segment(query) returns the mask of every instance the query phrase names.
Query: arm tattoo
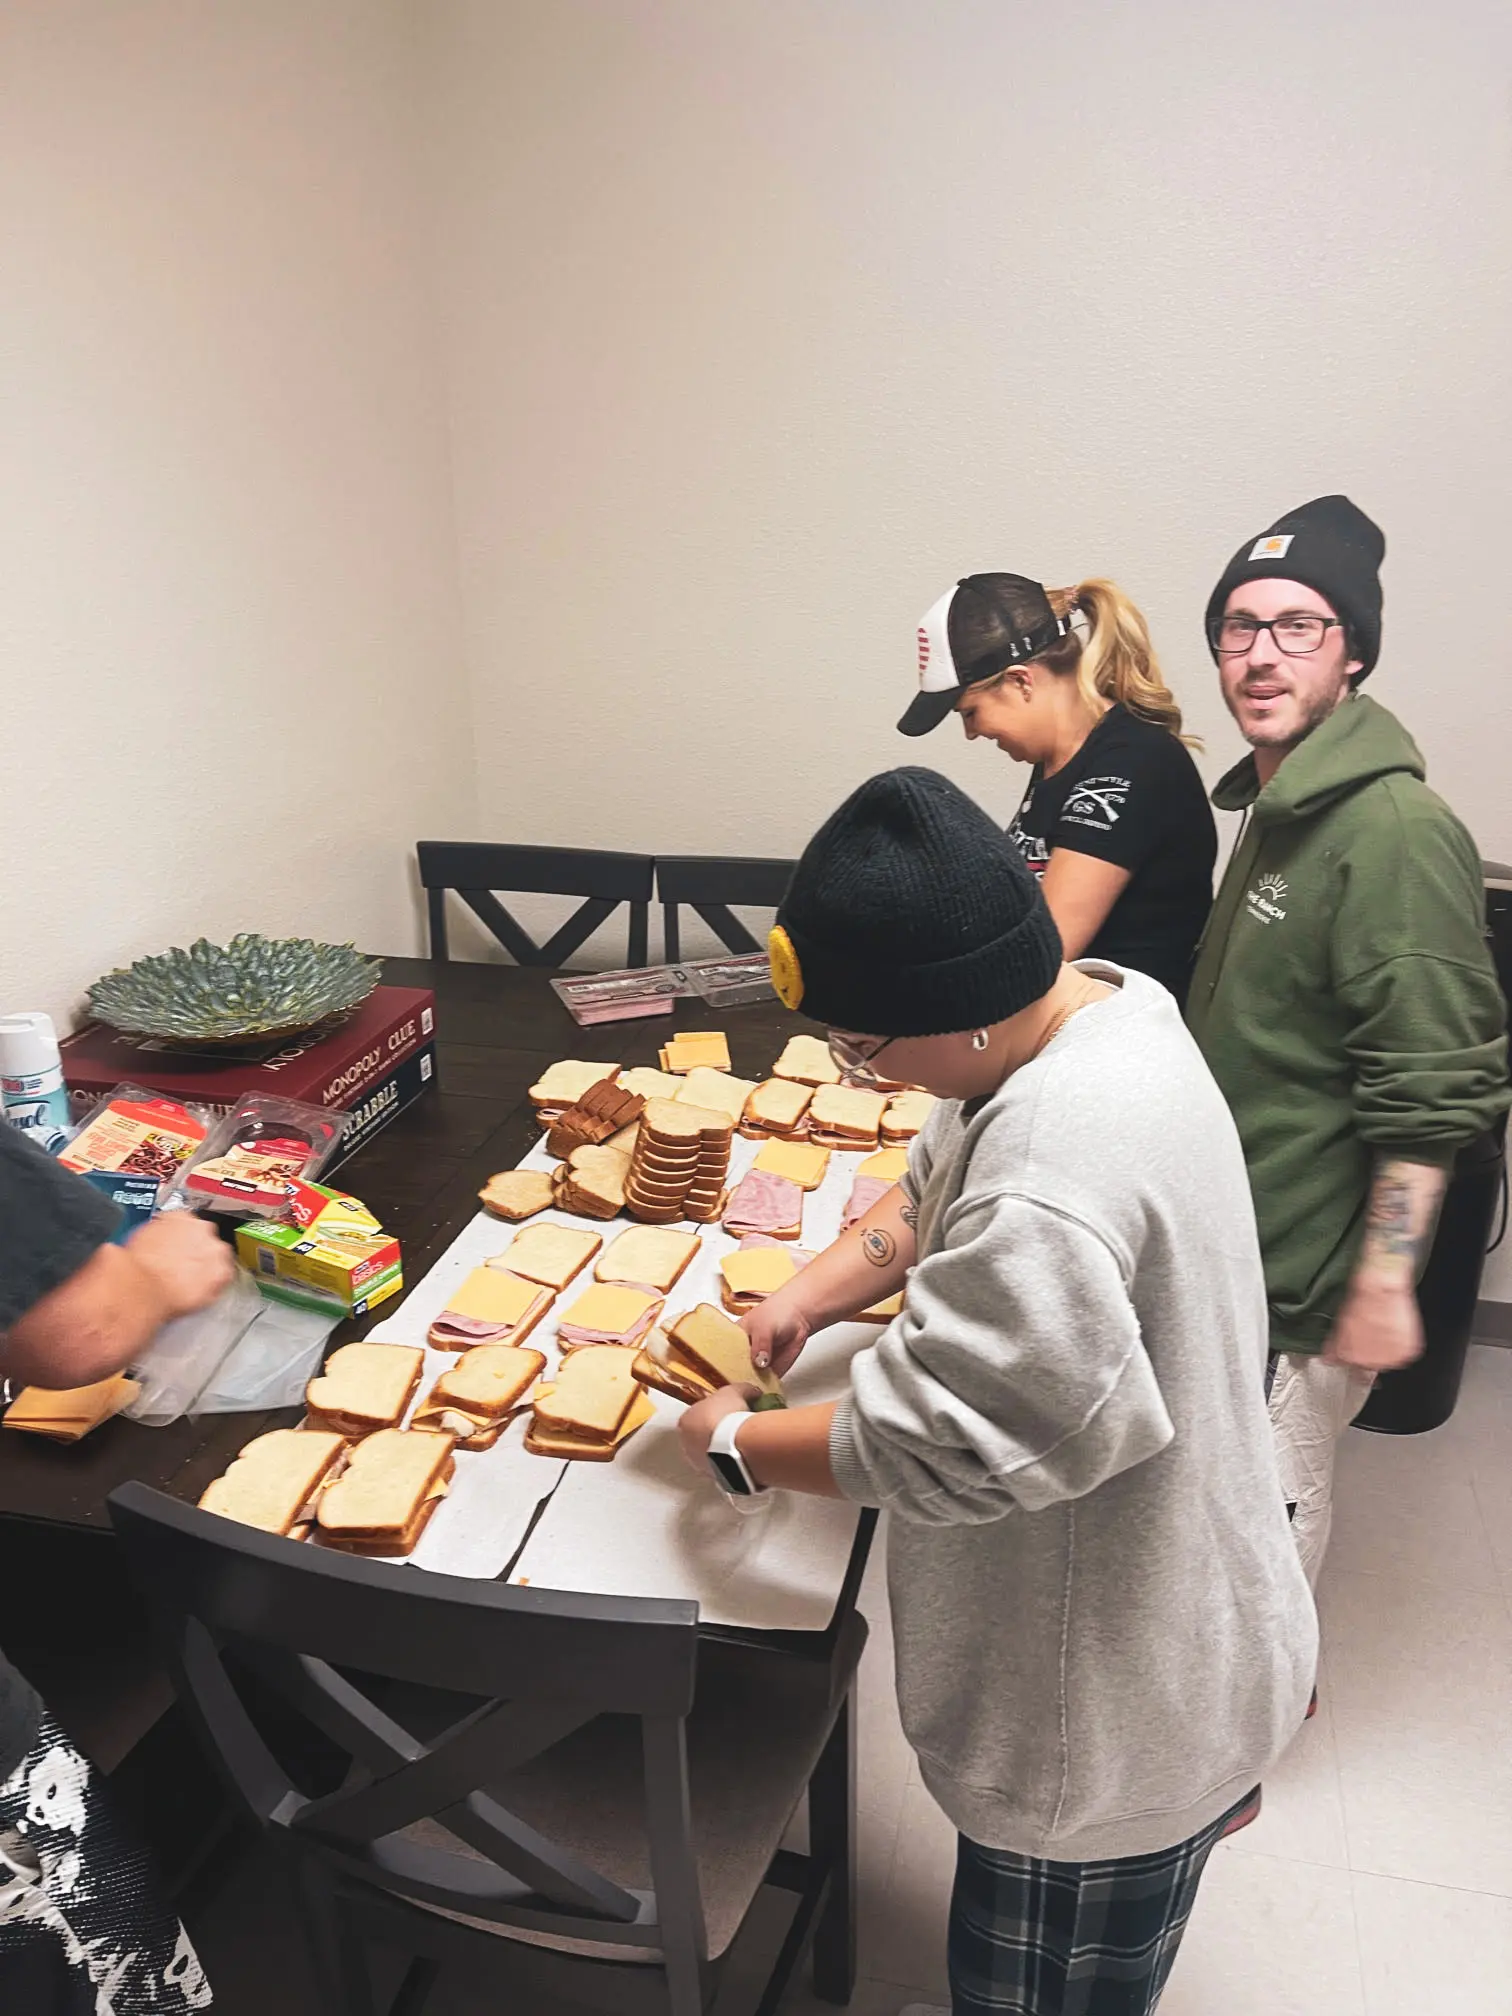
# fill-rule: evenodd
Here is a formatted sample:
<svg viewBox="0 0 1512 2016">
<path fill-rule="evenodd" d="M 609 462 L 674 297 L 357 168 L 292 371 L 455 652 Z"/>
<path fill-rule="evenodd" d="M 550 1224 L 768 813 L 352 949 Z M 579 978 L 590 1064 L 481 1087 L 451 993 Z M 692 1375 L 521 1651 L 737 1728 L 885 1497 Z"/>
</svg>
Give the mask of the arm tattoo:
<svg viewBox="0 0 1512 2016">
<path fill-rule="evenodd" d="M 1367 1239 L 1381 1258 L 1408 1259 L 1416 1257 L 1420 1241 L 1413 1228 L 1412 1202 L 1407 1183 L 1384 1169 L 1370 1193 L 1367 1212 Z"/>
<path fill-rule="evenodd" d="M 906 1203 L 900 1207 L 900 1215 L 903 1223 L 911 1229 L 917 1229 L 919 1212 L 917 1205 Z"/>
<path fill-rule="evenodd" d="M 884 1268 L 891 1264 L 897 1253 L 896 1241 L 890 1233 L 878 1227 L 870 1227 L 863 1233 L 861 1243 L 863 1254 L 870 1263 L 880 1268 Z"/>
</svg>

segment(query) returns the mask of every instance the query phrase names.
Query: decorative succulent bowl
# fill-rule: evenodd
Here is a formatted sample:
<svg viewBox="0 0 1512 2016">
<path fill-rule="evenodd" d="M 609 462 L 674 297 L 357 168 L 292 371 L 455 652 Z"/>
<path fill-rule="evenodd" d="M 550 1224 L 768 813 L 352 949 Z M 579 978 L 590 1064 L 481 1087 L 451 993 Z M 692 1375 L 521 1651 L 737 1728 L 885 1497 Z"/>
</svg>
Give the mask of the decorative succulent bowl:
<svg viewBox="0 0 1512 2016">
<path fill-rule="evenodd" d="M 299 1034 L 360 1004 L 379 983 L 380 963 L 359 954 L 352 945 L 323 944 L 307 939 L 274 940 L 246 932 L 223 947 L 201 939 L 186 950 L 177 947 L 108 974 L 93 984 L 88 994 L 94 1016 L 119 1030 L 188 1045 L 211 1045 Z"/>
</svg>

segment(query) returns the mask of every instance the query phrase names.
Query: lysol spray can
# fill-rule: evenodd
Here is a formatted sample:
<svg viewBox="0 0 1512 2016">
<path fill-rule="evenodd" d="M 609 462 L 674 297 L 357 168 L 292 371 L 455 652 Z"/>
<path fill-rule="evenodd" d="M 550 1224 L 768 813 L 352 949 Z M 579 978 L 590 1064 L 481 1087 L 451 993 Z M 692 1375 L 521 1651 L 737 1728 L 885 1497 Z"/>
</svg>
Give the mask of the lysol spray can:
<svg viewBox="0 0 1512 2016">
<path fill-rule="evenodd" d="M 60 1052 L 54 1024 L 46 1013 L 31 1011 L 0 1016 L 0 1110 L 5 1120 L 50 1154 L 64 1145 L 71 1131 L 69 1096 L 64 1082 Z"/>
</svg>

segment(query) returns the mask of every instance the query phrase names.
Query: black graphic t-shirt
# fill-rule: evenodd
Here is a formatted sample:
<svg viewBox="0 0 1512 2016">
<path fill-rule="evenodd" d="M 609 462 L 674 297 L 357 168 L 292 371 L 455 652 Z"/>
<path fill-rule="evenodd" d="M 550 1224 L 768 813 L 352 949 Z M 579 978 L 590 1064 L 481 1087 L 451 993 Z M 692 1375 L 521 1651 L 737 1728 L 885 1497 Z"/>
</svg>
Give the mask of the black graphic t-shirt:
<svg viewBox="0 0 1512 2016">
<path fill-rule="evenodd" d="M 1068 849 L 1127 869 L 1132 877 L 1084 954 L 1147 973 L 1184 1000 L 1199 937 L 1210 909 L 1217 836 L 1206 793 L 1190 752 L 1174 735 L 1115 704 L 1101 719 L 1072 758 L 1048 779 L 1037 768 L 1008 832 L 1034 873 L 1042 874 L 1054 848 Z"/>
</svg>

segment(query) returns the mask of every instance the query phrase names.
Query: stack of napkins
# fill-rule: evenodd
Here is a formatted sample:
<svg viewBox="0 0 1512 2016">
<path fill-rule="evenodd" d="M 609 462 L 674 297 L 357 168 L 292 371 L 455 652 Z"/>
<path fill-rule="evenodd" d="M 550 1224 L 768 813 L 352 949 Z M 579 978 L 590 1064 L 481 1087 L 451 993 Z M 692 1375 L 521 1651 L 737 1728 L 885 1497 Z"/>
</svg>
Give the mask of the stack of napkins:
<svg viewBox="0 0 1512 2016">
<path fill-rule="evenodd" d="M 37 1434 L 60 1443 L 73 1444 L 130 1404 L 140 1390 L 137 1382 L 124 1375 L 117 1375 L 77 1389 L 57 1390 L 27 1387 L 17 1396 L 4 1416 L 3 1426 Z"/>
</svg>

